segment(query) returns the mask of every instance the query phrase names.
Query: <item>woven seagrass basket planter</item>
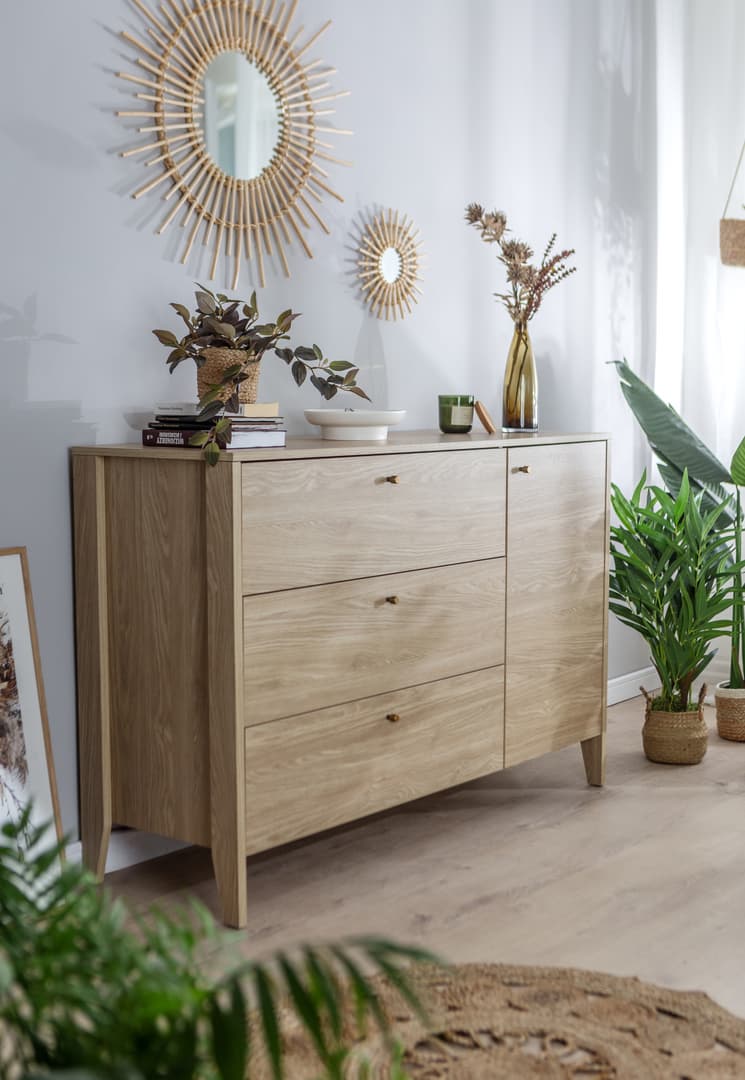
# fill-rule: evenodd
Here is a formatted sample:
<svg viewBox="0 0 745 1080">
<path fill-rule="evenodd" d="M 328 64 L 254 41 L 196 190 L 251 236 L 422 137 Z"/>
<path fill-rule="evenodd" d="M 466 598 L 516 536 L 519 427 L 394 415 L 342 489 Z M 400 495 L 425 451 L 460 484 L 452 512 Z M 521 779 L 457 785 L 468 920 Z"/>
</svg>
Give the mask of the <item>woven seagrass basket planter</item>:
<svg viewBox="0 0 745 1080">
<path fill-rule="evenodd" d="M 718 684 L 715 690 L 716 713 L 718 734 L 723 738 L 732 741 L 745 742 L 745 689 L 731 689 L 724 684 Z"/>
<path fill-rule="evenodd" d="M 648 759 L 656 763 L 688 765 L 699 763 L 706 754 L 708 739 L 708 729 L 704 719 L 703 704 L 706 691 L 705 685 L 701 690 L 697 711 L 675 712 L 652 709 L 653 698 L 642 688 L 646 701 L 646 713 L 642 736 L 644 752 Z"/>
<path fill-rule="evenodd" d="M 741 219 L 723 218 L 720 221 L 720 255 L 722 264 L 732 266 L 745 266 L 745 220 Z"/>
<path fill-rule="evenodd" d="M 198 394 L 200 399 L 208 392 L 210 388 L 221 381 L 224 372 L 238 363 L 248 362 L 248 377 L 239 385 L 239 400 L 241 404 L 254 404 L 257 400 L 260 369 L 260 360 L 249 361 L 245 352 L 241 350 L 216 347 L 203 349 L 204 364 L 197 369 Z M 225 401 L 229 395 L 229 388 L 220 396 Z"/>
</svg>

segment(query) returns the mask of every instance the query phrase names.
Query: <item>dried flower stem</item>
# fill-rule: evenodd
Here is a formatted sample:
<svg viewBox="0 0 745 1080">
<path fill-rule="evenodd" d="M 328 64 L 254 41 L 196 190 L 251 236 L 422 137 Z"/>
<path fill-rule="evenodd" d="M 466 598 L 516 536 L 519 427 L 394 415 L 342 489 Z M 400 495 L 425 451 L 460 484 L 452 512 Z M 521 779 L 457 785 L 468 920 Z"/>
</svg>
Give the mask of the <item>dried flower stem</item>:
<svg viewBox="0 0 745 1080">
<path fill-rule="evenodd" d="M 507 281 L 511 288 L 510 292 L 496 293 L 495 297 L 506 307 L 516 327 L 524 329 L 539 309 L 546 293 L 553 287 L 576 271 L 576 267 L 568 265 L 567 260 L 575 253 L 575 249 L 567 249 L 552 255 L 556 239 L 555 233 L 549 238 L 539 266 L 532 264 L 533 251 L 525 242 L 504 238 L 508 231 L 506 215 L 501 211 L 486 212 L 480 204 L 472 203 L 466 209 L 466 221 L 479 230 L 483 240 L 488 243 L 496 243 L 499 250 L 498 259 L 505 266 Z"/>
</svg>

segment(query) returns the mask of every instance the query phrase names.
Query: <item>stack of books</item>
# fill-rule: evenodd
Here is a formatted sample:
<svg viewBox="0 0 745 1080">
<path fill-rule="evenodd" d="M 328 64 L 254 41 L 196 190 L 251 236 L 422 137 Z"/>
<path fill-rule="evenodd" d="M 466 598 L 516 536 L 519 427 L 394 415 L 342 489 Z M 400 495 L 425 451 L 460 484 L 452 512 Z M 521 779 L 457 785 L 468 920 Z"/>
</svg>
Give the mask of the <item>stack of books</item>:
<svg viewBox="0 0 745 1080">
<path fill-rule="evenodd" d="M 286 446 L 286 431 L 283 426 L 283 417 L 279 415 L 279 404 L 275 402 L 240 406 L 238 412 L 224 414 L 231 422 L 231 438 L 227 450 L 280 447 Z M 198 418 L 199 406 L 193 403 L 156 404 L 154 418 L 142 432 L 142 444 L 148 447 L 175 447 L 194 448 L 191 441 L 194 435 L 211 428 L 214 421 L 203 421 Z"/>
</svg>

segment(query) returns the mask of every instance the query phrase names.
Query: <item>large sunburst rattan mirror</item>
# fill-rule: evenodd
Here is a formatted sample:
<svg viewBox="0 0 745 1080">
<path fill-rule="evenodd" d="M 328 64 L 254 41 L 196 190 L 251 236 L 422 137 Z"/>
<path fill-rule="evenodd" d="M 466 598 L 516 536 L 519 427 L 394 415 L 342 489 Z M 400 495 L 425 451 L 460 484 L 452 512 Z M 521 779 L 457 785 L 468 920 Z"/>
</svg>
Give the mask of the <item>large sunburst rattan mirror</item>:
<svg viewBox="0 0 745 1080">
<path fill-rule="evenodd" d="M 352 133 L 331 127 L 328 119 L 334 112 L 333 102 L 349 92 L 333 92 L 329 79 L 336 71 L 307 56 L 331 21 L 305 40 L 303 28 L 293 29 L 298 0 L 287 3 L 269 0 L 166 0 L 155 13 L 141 0 L 131 0 L 145 20 L 145 40 L 125 30 L 121 35 L 136 51 L 136 72 L 118 72 L 119 77 L 134 85 L 139 108 L 118 110 L 119 117 L 139 119 L 137 144 L 121 152 L 123 157 L 143 156 L 144 166 L 158 173 L 133 193 L 135 199 L 165 186 L 164 200 L 172 204 L 156 230 L 162 234 L 175 222 L 185 231 L 181 261 L 186 264 L 199 239 L 212 250 L 210 279 L 217 277 L 223 255 L 235 290 L 244 260 L 255 260 L 261 285 L 265 284 L 265 257 L 277 256 L 286 276 L 290 276 L 286 248 L 296 240 L 310 258 L 313 254 L 304 233 L 316 222 L 327 234 L 330 230 L 318 208 L 326 195 L 344 201 L 328 182 L 328 173 L 321 163 L 351 164 L 336 157 L 328 137 Z"/>
</svg>

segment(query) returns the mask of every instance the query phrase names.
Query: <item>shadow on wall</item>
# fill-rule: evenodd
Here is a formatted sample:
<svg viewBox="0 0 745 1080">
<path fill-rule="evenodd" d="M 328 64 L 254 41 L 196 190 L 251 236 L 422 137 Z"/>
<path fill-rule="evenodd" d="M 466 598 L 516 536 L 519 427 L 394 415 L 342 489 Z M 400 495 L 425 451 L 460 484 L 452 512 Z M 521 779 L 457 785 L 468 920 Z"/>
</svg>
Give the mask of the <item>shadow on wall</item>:
<svg viewBox="0 0 745 1080">
<path fill-rule="evenodd" d="M 0 301 L 0 426 L 3 461 L 2 508 L 0 515 L 0 547 L 20 545 L 28 548 L 32 588 L 39 633 L 41 658 L 61 801 L 63 826 L 67 832 L 76 828 L 76 769 L 75 724 L 73 627 L 70 615 L 72 608 L 72 557 L 68 447 L 95 442 L 95 426 L 81 421 L 79 402 L 30 400 L 31 363 L 40 350 L 52 350 L 61 355 L 77 342 L 62 334 L 38 331 L 37 324 L 37 299 L 32 294 L 18 307 Z"/>
</svg>

